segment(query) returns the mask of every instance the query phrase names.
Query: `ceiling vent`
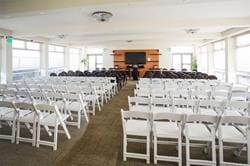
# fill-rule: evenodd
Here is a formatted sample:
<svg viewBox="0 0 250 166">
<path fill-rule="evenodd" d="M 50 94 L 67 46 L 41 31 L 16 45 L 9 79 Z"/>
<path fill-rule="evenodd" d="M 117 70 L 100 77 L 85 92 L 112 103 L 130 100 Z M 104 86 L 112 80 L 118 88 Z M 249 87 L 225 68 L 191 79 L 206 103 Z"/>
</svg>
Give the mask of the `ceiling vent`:
<svg viewBox="0 0 250 166">
<path fill-rule="evenodd" d="M 185 32 L 188 34 L 194 34 L 198 33 L 200 29 L 185 29 Z"/>
<path fill-rule="evenodd" d="M 112 13 L 104 11 L 97 11 L 92 13 L 92 17 L 98 21 L 103 22 L 108 22 L 111 18 L 113 15 Z"/>
</svg>

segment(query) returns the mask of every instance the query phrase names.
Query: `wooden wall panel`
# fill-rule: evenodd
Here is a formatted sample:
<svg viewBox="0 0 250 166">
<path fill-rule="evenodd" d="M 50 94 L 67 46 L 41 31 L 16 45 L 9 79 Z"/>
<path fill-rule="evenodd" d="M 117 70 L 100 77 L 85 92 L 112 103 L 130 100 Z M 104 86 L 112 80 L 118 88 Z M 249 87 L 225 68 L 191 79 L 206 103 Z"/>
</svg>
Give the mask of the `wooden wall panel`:
<svg viewBox="0 0 250 166">
<path fill-rule="evenodd" d="M 144 68 L 140 68 L 139 70 L 140 76 L 141 77 L 144 75 L 145 71 L 149 70 L 150 68 L 154 68 L 155 66 L 159 67 L 159 56 L 160 54 L 158 49 L 144 49 L 146 50 L 141 49 L 139 50 L 113 50 L 114 60 L 114 67 L 117 66 L 122 69 L 126 69 L 128 64 L 125 64 L 125 53 L 128 52 L 145 52 L 146 54 L 146 64 L 144 64 Z"/>
</svg>

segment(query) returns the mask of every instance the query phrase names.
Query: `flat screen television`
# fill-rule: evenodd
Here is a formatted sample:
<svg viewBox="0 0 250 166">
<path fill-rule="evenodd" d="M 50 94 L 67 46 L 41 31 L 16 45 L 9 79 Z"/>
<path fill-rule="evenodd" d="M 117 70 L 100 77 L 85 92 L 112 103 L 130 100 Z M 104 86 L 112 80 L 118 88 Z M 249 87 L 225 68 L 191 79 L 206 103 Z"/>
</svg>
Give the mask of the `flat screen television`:
<svg viewBox="0 0 250 166">
<path fill-rule="evenodd" d="M 125 55 L 125 63 L 128 64 L 146 64 L 146 53 L 144 52 L 126 52 Z"/>
</svg>

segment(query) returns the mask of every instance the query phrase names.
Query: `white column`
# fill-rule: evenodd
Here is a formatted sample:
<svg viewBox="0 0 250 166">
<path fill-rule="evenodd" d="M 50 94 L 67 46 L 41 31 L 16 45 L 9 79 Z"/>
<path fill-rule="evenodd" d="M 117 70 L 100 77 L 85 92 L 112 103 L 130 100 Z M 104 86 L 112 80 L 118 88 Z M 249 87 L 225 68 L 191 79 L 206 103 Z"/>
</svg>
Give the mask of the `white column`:
<svg viewBox="0 0 250 166">
<path fill-rule="evenodd" d="M 227 46 L 226 49 L 227 49 L 226 54 L 227 55 L 226 62 L 226 77 L 228 82 L 232 83 L 236 83 L 236 61 L 235 56 L 236 58 L 235 51 L 236 51 L 235 48 L 235 43 L 234 38 L 230 38 L 232 37 L 226 39 Z"/>
<path fill-rule="evenodd" d="M 48 56 L 48 42 L 44 42 L 41 46 L 41 53 L 40 60 L 41 72 L 41 76 L 48 76 L 49 73 L 48 72 L 49 63 Z"/>
<path fill-rule="evenodd" d="M 162 55 L 159 55 L 159 67 L 161 68 L 165 68 L 169 69 L 172 68 L 173 64 L 172 66 L 172 62 L 173 60 L 172 59 L 171 48 L 161 48 L 163 49 L 159 49 L 159 53 Z"/>
<path fill-rule="evenodd" d="M 113 63 L 114 59 L 114 56 L 110 54 L 113 54 L 113 50 L 115 49 L 111 48 L 104 48 L 103 53 L 103 67 L 107 69 L 115 67 L 114 66 L 114 61 Z"/>
<path fill-rule="evenodd" d="M 70 61 L 69 63 L 70 60 L 69 55 L 70 57 L 69 47 L 65 47 L 64 63 L 65 69 L 65 70 L 69 70 L 70 66 Z"/>
<path fill-rule="evenodd" d="M 228 64 L 229 50 L 229 40 L 227 37 L 225 40 L 225 82 L 228 82 L 228 77 L 229 73 L 228 70 L 229 64 Z"/>
<path fill-rule="evenodd" d="M 208 63 L 208 73 L 210 74 L 214 74 L 214 63 L 213 50 L 213 46 L 214 45 L 210 44 L 207 46 L 208 52 L 208 57 L 207 55 L 208 59 L 207 61 Z"/>
<path fill-rule="evenodd" d="M 5 38 L 1 38 L 0 47 L 0 63 L 1 79 L 1 83 L 5 83 L 13 81 L 12 80 L 12 43 L 7 43 Z"/>
</svg>

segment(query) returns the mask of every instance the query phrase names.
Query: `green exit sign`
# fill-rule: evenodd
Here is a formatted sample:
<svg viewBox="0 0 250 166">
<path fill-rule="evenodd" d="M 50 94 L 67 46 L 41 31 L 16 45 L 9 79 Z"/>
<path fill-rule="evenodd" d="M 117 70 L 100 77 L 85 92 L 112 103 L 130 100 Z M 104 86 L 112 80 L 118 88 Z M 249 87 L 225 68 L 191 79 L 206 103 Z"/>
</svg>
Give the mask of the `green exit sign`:
<svg viewBox="0 0 250 166">
<path fill-rule="evenodd" d="M 13 37 L 6 37 L 6 42 L 8 43 L 12 43 L 13 41 Z"/>
</svg>

